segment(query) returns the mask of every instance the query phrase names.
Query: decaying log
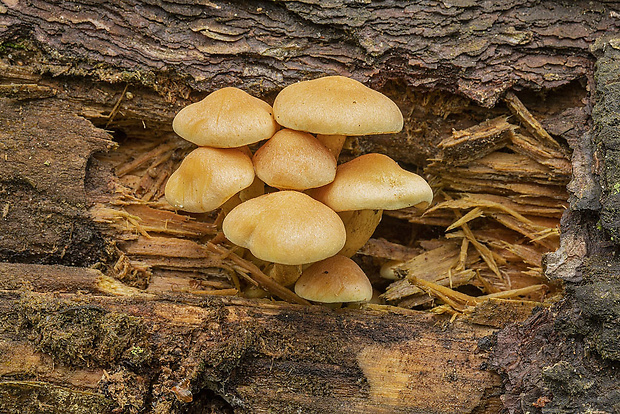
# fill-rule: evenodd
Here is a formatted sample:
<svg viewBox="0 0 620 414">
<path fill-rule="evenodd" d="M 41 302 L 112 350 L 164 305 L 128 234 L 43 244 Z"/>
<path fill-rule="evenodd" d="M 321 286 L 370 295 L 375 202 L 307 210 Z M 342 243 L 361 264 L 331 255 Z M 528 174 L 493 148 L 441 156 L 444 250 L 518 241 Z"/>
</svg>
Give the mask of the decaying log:
<svg viewBox="0 0 620 414">
<path fill-rule="evenodd" d="M 0 283 L 0 411 L 41 412 L 190 412 L 196 410 L 219 412 L 498 412 L 502 406 L 514 412 L 592 408 L 610 412 L 620 404 L 612 386 L 617 383 L 617 279 L 610 278 L 618 220 L 616 103 L 618 4 L 611 2 L 571 2 L 514 0 L 502 2 L 294 2 L 182 2 L 178 1 L 52 2 L 0 1 L 0 262 Z M 236 85 L 269 101 L 285 85 L 324 74 L 349 75 L 387 93 L 405 114 L 406 130 L 394 137 L 369 137 L 347 142 L 347 154 L 381 151 L 436 177 L 445 197 L 425 217 L 407 210 L 388 217 L 415 233 L 421 225 L 451 230 L 449 235 L 412 246 L 376 238 L 360 252 L 365 261 L 409 260 L 444 245 L 454 246 L 453 265 L 440 279 L 426 280 L 413 273 L 392 286 L 404 307 L 444 300 L 435 310 L 460 314 L 458 318 L 382 306 L 337 310 L 236 297 L 245 269 L 207 252 L 205 241 L 215 235 L 214 216 L 184 216 L 158 201 L 168 174 L 191 148 L 171 133 L 171 119 L 181 107 L 220 87 Z M 548 278 L 570 284 L 560 305 L 542 309 L 536 301 L 522 300 L 520 305 L 493 297 L 481 301 L 444 290 L 462 276 L 488 296 L 504 285 L 533 285 Z M 479 218 L 497 223 L 485 228 L 474 225 Z M 589 383 L 605 398 L 589 398 Z M 552 230 L 562 216 L 561 238 Z M 534 311 L 535 315 L 521 325 L 511 325 Z"/>
<path fill-rule="evenodd" d="M 539 312 L 520 325 L 513 325 L 498 334 L 493 345 L 491 362 L 503 376 L 506 390 L 502 397 L 507 408 L 516 412 L 524 407 L 531 407 L 549 412 L 585 412 L 590 411 L 616 412 L 620 398 L 618 391 L 618 364 L 620 360 L 620 350 L 618 339 L 620 333 L 619 314 L 620 286 L 618 276 L 618 261 L 611 263 L 608 257 L 589 258 L 580 269 L 579 274 L 584 279 L 581 285 L 570 285 L 567 300 L 549 312 Z"/>
<path fill-rule="evenodd" d="M 47 79 L 33 94 L 75 95 L 81 86 L 65 88 L 67 79 L 84 76 L 96 84 L 78 98 L 105 104 L 103 108 L 86 107 L 82 114 L 108 122 L 107 117 L 127 84 L 131 99 L 123 99 L 118 112 L 153 127 L 169 127 L 171 116 L 189 99 L 197 98 L 191 91 L 207 92 L 223 86 L 240 86 L 258 96 L 271 97 L 285 85 L 322 74 L 339 74 L 353 77 L 377 87 L 392 89 L 390 96 L 401 95 L 404 85 L 426 91 L 449 91 L 460 95 L 452 98 L 440 93 L 425 97 L 413 92 L 401 97 L 408 121 L 405 133 L 393 137 L 378 137 L 361 142 L 363 149 L 390 153 L 395 157 L 421 166 L 442 135 L 452 128 L 435 119 L 476 110 L 468 102 L 492 108 L 508 89 L 549 90 L 589 79 L 594 63 L 589 47 L 606 34 L 617 29 L 617 5 L 611 2 L 591 3 L 583 0 L 566 5 L 553 1 L 515 0 L 480 4 L 471 1 L 431 2 L 386 1 L 379 4 L 348 2 L 277 2 L 255 1 L 245 4 L 213 1 L 197 4 L 170 1 L 114 2 L 106 5 L 84 1 L 76 5 L 54 2 L 9 2 L 0 9 L 0 38 L 14 65 L 23 65 L 32 75 L 30 81 L 17 77 L 14 83 L 31 85 L 41 73 L 64 82 Z M 142 85 L 166 98 L 168 104 L 145 102 Z M 406 139 L 407 134 L 416 136 L 416 144 Z M 110 83 L 122 85 L 111 92 Z M 36 53 L 19 53 L 25 49 Z"/>
<path fill-rule="evenodd" d="M 209 390 L 224 397 L 237 412 L 415 412 L 442 413 L 491 412 L 497 407 L 498 376 L 483 369 L 485 354 L 476 352 L 479 341 L 492 329 L 460 322 L 450 323 L 446 318 L 421 312 L 378 308 L 374 310 L 330 309 L 233 298 L 194 298 L 177 294 L 145 295 L 133 290 L 134 295 L 109 296 L 103 275 L 95 270 L 54 266 L 0 264 L 0 308 L 3 314 L 0 344 L 5 362 L 0 365 L 0 391 L 9 394 L 13 388 L 40 387 L 47 391 L 18 400 L 32 408 L 40 397 L 51 403 L 54 384 L 60 382 L 74 387 L 69 393 L 76 401 L 93 400 L 100 406 L 119 406 L 130 412 L 137 412 L 149 397 L 154 412 L 162 412 L 185 405 L 198 395 Z M 109 392 L 123 376 L 136 380 L 122 383 L 127 389 L 119 393 Z M 10 409 L 16 400 L 10 399 L 0 403 L 3 410 Z"/>
<path fill-rule="evenodd" d="M 1 167 L 2 219 L 0 226 L 0 252 L 5 260 L 35 260 L 42 263 L 51 263 L 65 258 L 67 264 L 83 265 L 92 264 L 100 257 L 105 244 L 89 217 L 85 214 L 88 202 L 85 187 L 87 162 L 93 153 L 111 148 L 113 144 L 108 135 L 71 111 L 64 110 L 57 101 L 13 102 L 2 99 L 2 128 L 0 132 Z"/>
</svg>

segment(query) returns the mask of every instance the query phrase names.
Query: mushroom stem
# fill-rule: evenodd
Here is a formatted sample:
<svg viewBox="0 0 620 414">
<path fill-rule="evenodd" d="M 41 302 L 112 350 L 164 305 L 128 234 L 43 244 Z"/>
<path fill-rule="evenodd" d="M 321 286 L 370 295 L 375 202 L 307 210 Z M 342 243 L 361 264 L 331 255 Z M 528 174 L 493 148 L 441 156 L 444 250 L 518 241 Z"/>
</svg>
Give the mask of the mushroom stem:
<svg viewBox="0 0 620 414">
<path fill-rule="evenodd" d="M 218 229 L 221 229 L 222 223 L 227 214 L 235 207 L 240 204 L 241 204 L 242 200 L 240 199 L 239 194 L 235 194 L 235 195 L 226 201 L 220 208 L 220 210 L 214 222 L 214 223 Z"/>
<path fill-rule="evenodd" d="M 300 276 L 302 272 L 302 265 L 286 265 L 277 263 L 273 263 L 265 269 L 265 274 L 272 278 L 274 281 L 283 286 L 289 286 L 294 284 Z"/>
<path fill-rule="evenodd" d="M 368 242 L 382 218 L 382 210 L 375 210 L 367 209 L 363 210 L 343 211 L 338 213 L 345 226 L 346 234 L 346 241 L 344 246 L 338 254 L 348 257 L 352 256 L 363 246 Z"/>
<path fill-rule="evenodd" d="M 346 139 L 346 135 L 328 135 L 318 134 L 316 137 L 330 152 L 334 157 L 337 161 Z"/>
<path fill-rule="evenodd" d="M 255 198 L 264 194 L 265 192 L 265 186 L 264 182 L 257 177 L 255 177 L 254 180 L 250 186 L 242 190 L 238 194 L 239 198 L 242 203 L 250 199 Z"/>
</svg>

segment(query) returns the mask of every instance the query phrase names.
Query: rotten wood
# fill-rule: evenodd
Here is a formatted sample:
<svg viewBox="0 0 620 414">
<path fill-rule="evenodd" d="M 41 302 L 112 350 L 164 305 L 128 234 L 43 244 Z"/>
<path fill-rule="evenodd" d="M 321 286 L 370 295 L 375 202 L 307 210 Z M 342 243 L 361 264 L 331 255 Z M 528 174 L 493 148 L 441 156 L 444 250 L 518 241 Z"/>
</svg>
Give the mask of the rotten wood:
<svg viewBox="0 0 620 414">
<path fill-rule="evenodd" d="M 73 393 L 79 390 L 132 413 L 148 398 L 153 401 L 152 412 L 167 412 L 187 407 L 190 401 L 208 390 L 221 394 L 236 412 L 260 413 L 269 411 L 338 412 L 414 412 L 442 413 L 493 412 L 493 396 L 499 386 L 499 377 L 480 368 L 486 356 L 475 352 L 478 341 L 493 330 L 477 325 L 447 322 L 445 318 L 424 313 L 385 308 L 363 311 L 352 309 L 332 310 L 317 306 L 303 307 L 268 301 L 250 301 L 237 298 L 197 298 L 170 293 L 159 296 L 108 296 L 99 271 L 74 268 L 62 273 L 62 267 L 0 264 L 0 308 L 3 314 L 0 347 L 13 353 L 19 349 L 22 355 L 8 364 L 0 364 L 0 390 L 5 390 L 15 377 L 48 389 L 59 383 L 73 386 Z M 48 285 L 61 272 L 70 285 L 64 292 L 48 293 Z M 123 383 L 126 388 L 122 393 L 103 393 L 118 384 L 121 376 L 135 380 Z M 90 347 L 78 347 L 88 338 L 93 341 Z M 187 398 L 185 402 L 176 396 L 182 389 Z M 84 361 L 89 368 L 81 371 L 79 360 Z M 32 393 L 28 402 L 33 404 L 38 394 Z M 30 288 L 15 286 L 15 279 Z M 103 333 L 116 336 L 107 340 Z"/>
<path fill-rule="evenodd" d="M 278 90 L 292 82 L 325 74 L 348 75 L 381 89 L 400 104 L 407 121 L 406 131 L 395 136 L 381 136 L 360 140 L 363 151 L 388 152 L 399 160 L 423 166 L 434 154 L 433 149 L 452 129 L 463 130 L 477 123 L 466 119 L 480 107 L 490 108 L 501 102 L 502 95 L 509 89 L 547 91 L 589 80 L 594 61 L 589 49 L 604 32 L 617 30 L 616 3 L 573 2 L 568 6 L 549 1 L 532 4 L 529 0 L 515 0 L 494 4 L 416 2 L 390 1 L 378 5 L 336 2 L 330 4 L 286 2 L 275 3 L 259 1 L 246 4 L 212 2 L 202 5 L 149 2 L 135 4 L 118 0 L 103 7 L 96 2 L 80 2 L 79 9 L 53 2 L 11 3 L 0 15 L 0 39 L 6 58 L 0 65 L 7 96 L 14 96 L 13 89 L 44 88 L 37 97 L 53 95 L 72 102 L 77 113 L 112 129 L 144 126 L 169 131 L 172 117 L 185 105 L 218 88 L 235 85 L 270 101 Z M 457 114 L 465 114 L 459 126 L 445 120 Z M 73 80 L 81 77 L 89 78 L 88 87 Z M 427 91 L 427 95 L 402 90 L 408 88 Z M 232 39 L 224 33 L 235 32 Z"/>
<path fill-rule="evenodd" d="M 2 114 L 0 132 L 0 188 L 2 213 L 0 223 L 0 254 L 5 261 L 36 260 L 43 263 L 52 263 L 64 260 L 67 264 L 90 265 L 97 261 L 105 250 L 105 243 L 86 211 L 89 201 L 86 191 L 87 164 L 93 153 L 110 149 L 114 146 L 108 134 L 94 126 L 88 121 L 54 101 L 16 101 L 0 98 Z"/>
<path fill-rule="evenodd" d="M 469 238 L 456 227 L 449 237 L 461 244 L 456 265 L 476 273 L 477 286 L 486 293 L 498 289 L 499 282 L 469 240 L 488 245 L 494 259 L 511 265 L 501 269 L 514 290 L 540 283 L 547 276 L 564 281 L 580 281 L 579 267 L 586 255 L 606 251 L 610 242 L 598 223 L 617 239 L 616 69 L 618 6 L 612 2 L 268 2 L 183 4 L 172 2 L 0 2 L 0 257 L 4 260 L 85 265 L 102 262 L 135 286 L 152 281 L 146 293 L 108 278 L 107 290 L 122 297 L 74 292 L 81 269 L 31 267 L 23 272 L 11 268 L 2 301 L 24 311 L 26 302 L 47 305 L 34 310 L 58 323 L 58 311 L 69 318 L 62 332 L 74 337 L 83 319 L 125 315 L 152 321 L 143 324 L 160 346 L 154 353 L 141 353 L 143 342 L 108 364 L 88 346 L 67 365 L 69 347 L 40 334 L 50 332 L 24 318 L 18 329 L 33 336 L 2 341 L 2 350 L 27 372 L 8 367 L 0 390 L 2 405 L 29 397 L 32 408 L 69 396 L 91 413 L 111 400 L 117 407 L 139 410 L 155 400 L 162 411 L 208 406 L 219 394 L 231 402 L 253 401 L 277 412 L 285 406 L 312 410 L 298 402 L 297 395 L 319 404 L 319 410 L 434 411 L 402 405 L 413 401 L 437 401 L 418 390 L 449 388 L 438 405 L 440 412 L 497 411 L 500 405 L 496 383 L 483 393 L 476 387 L 488 379 L 475 365 L 486 361 L 476 356 L 464 360 L 441 359 L 448 356 L 437 350 L 453 346 L 469 353 L 486 328 L 466 326 L 461 319 L 443 331 L 433 324 L 446 319 L 391 309 L 344 312 L 206 296 L 213 288 L 230 293 L 240 269 L 200 270 L 201 257 L 185 257 L 215 232 L 209 217 L 179 215 L 158 201 L 164 181 L 187 147 L 180 146 L 166 152 L 171 120 L 180 107 L 219 87 L 237 85 L 269 100 L 282 86 L 326 73 L 350 75 L 389 94 L 405 112 L 406 129 L 396 137 L 369 137 L 349 142 L 347 155 L 377 150 L 424 168 L 428 159 L 438 159 L 437 144 L 452 136 L 452 131 L 474 133 L 488 119 L 506 118 L 511 129 L 488 140 L 495 145 L 475 151 L 482 156 L 465 158 L 467 165 L 505 145 L 503 151 L 526 157 L 547 168 L 553 183 L 524 183 L 518 172 L 503 170 L 498 186 L 465 174 L 444 174 L 446 200 L 460 203 L 459 191 L 476 195 L 470 198 L 470 205 L 459 207 L 471 229 Z M 563 406 L 565 391 L 575 384 L 567 361 L 584 349 L 590 365 L 577 364 L 579 378 L 586 378 L 590 366 L 608 368 L 611 364 L 590 351 L 618 360 L 598 337 L 614 338 L 613 319 L 591 333 L 589 327 L 610 313 L 604 307 L 590 308 L 592 321 L 577 326 L 584 339 L 566 333 L 548 335 L 550 326 L 558 327 L 552 311 L 525 325 L 518 335 L 500 337 L 496 368 L 511 381 L 504 402 L 511 409 Z M 515 318 L 523 318 L 535 305 L 506 308 L 495 300 L 465 316 L 471 321 L 499 327 Z M 325 382 L 330 373 L 339 380 L 349 375 L 341 366 L 365 367 L 362 345 L 387 362 L 379 377 L 351 374 L 362 382 L 339 388 Z M 435 248 L 438 242 L 424 239 L 417 246 L 374 245 L 367 258 L 407 260 Z M 419 234 L 419 225 L 448 227 L 455 223 L 455 204 L 422 217 L 407 211 L 393 214 L 411 223 Z M 325 332 L 353 331 L 363 325 L 363 333 L 336 345 L 344 350 L 332 360 L 332 348 L 325 347 Z M 541 355 L 532 353 L 534 363 L 512 360 L 521 340 L 525 350 L 542 348 L 527 336 L 550 337 Z M 171 250 L 169 256 L 154 257 L 145 252 L 148 240 L 182 235 L 189 243 L 159 244 L 159 251 Z M 590 132 L 592 73 L 598 55 L 596 135 Z M 606 382 L 595 379 L 597 393 L 606 397 L 579 407 L 617 406 Z M 427 358 L 437 358 L 445 376 L 407 372 L 406 364 L 424 370 Z M 563 216 L 561 238 L 553 231 L 567 204 L 566 182 L 570 179 L 570 209 Z M 104 131 L 88 121 L 112 132 L 123 149 L 93 156 L 115 145 Z M 205 335 L 231 339 L 212 352 Z M 549 371 L 530 377 L 530 365 L 556 364 Z M 188 329 L 182 316 L 175 319 L 174 310 L 197 315 Z M 529 393 L 542 376 L 550 391 Z M 313 339 L 299 335 L 318 326 L 324 330 Z M 13 380 L 40 372 L 39 382 Z M 205 359 L 221 365 L 195 371 Z M 471 198 L 494 201 L 494 206 L 471 203 Z M 564 145 L 575 150 L 571 166 Z M 415 295 L 401 301 L 420 304 Z M 312 365 L 306 366 L 302 356 L 311 355 Z M 233 409 L 221 400 L 220 411 Z M 477 228 L 476 220 L 494 224 Z M 558 149 L 540 129 L 563 147 Z"/>
</svg>

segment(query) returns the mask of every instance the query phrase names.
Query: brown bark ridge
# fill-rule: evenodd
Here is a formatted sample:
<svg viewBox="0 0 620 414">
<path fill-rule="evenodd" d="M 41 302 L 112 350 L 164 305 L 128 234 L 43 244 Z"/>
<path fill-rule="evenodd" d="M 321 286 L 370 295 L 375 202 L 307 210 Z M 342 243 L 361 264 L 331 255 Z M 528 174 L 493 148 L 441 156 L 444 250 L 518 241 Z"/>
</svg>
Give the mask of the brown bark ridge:
<svg viewBox="0 0 620 414">
<path fill-rule="evenodd" d="M 2 127 L 0 131 L 0 150 L 3 154 L 1 162 L 0 194 L 4 195 L 0 203 L 2 208 L 0 228 L 0 255 L 11 261 L 34 261 L 45 263 L 63 261 L 68 264 L 85 266 L 97 262 L 106 245 L 86 213 L 88 202 L 85 189 L 86 167 L 93 152 L 110 149 L 113 144 L 106 133 L 78 115 L 59 106 L 57 101 L 14 101 L 0 98 L 2 109 Z"/>
<path fill-rule="evenodd" d="M 328 73 L 335 73 L 381 84 L 390 79 L 401 80 L 412 86 L 434 89 L 438 88 L 461 94 L 484 106 L 492 107 L 509 88 L 546 89 L 555 88 L 586 76 L 593 62 L 589 49 L 596 39 L 617 28 L 617 4 L 610 2 L 570 2 L 514 0 L 500 2 L 461 0 L 446 2 L 423 1 L 414 3 L 394 0 L 377 3 L 362 1 L 343 1 L 223 2 L 216 0 L 197 3 L 173 1 L 56 2 L 10 0 L 0 4 L 0 40 L 33 39 L 47 51 L 43 69 L 57 75 L 88 74 L 107 81 L 131 80 L 165 90 L 164 79 L 179 78 L 196 90 L 206 91 L 224 86 L 239 85 L 261 96 L 296 81 Z"/>
<path fill-rule="evenodd" d="M 180 295 L 148 295 L 134 289 L 114 290 L 112 282 L 98 271 L 47 265 L 0 264 L 0 307 L 3 313 L 0 341 L 3 357 L 0 367 L 0 394 L 9 397 L 0 400 L 0 410 L 9 412 L 20 404 L 30 412 L 41 402 L 49 405 L 62 400 L 54 395 L 64 393 L 77 402 L 83 413 L 95 406 L 98 413 L 115 406 L 125 412 L 140 412 L 149 402 L 152 412 L 181 412 L 206 394 L 222 396 L 236 412 L 416 412 L 439 413 L 492 412 L 497 406 L 498 376 L 483 369 L 486 353 L 476 353 L 478 342 L 491 332 L 490 328 L 478 327 L 419 312 L 378 309 L 363 311 L 348 309 L 336 310 L 234 298 L 207 298 L 203 300 Z"/>
</svg>

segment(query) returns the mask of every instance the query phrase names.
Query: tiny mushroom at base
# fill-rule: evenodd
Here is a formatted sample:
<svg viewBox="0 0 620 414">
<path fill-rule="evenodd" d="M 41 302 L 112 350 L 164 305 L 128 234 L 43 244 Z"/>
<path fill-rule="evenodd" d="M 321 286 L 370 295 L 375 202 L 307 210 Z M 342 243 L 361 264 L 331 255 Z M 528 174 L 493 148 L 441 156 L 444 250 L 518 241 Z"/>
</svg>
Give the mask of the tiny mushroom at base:
<svg viewBox="0 0 620 414">
<path fill-rule="evenodd" d="M 371 300 L 373 293 L 371 282 L 362 270 L 353 260 L 341 255 L 337 255 L 315 263 L 305 269 L 295 285 L 295 293 L 303 298 L 314 302 L 327 303 L 360 302 L 367 302 Z"/>
</svg>

